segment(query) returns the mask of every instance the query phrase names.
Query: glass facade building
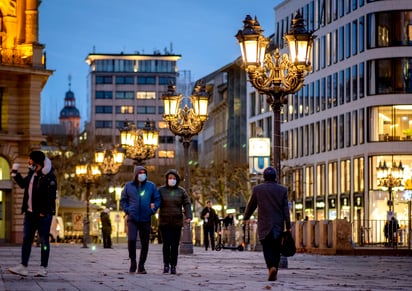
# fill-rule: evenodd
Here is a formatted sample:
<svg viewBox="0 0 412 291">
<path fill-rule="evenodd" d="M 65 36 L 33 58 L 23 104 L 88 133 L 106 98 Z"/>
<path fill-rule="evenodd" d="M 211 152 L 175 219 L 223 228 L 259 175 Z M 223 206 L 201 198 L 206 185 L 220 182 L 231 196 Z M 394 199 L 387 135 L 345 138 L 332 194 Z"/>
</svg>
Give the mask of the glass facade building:
<svg viewBox="0 0 412 291">
<path fill-rule="evenodd" d="M 307 27 L 317 36 L 314 42 L 312 60 L 313 71 L 306 77 L 304 87 L 294 95 L 290 95 L 282 112 L 281 139 L 281 180 L 288 187 L 295 220 L 299 220 L 307 216 L 313 220 L 346 219 L 353 223 L 370 227 L 369 221 L 376 221 L 376 229 L 371 230 L 376 236 L 384 235 L 380 225 L 393 215 L 404 225 L 408 223 L 408 202 L 411 198 L 412 160 L 412 15 L 412 1 L 397 1 L 396 10 L 392 1 L 342 0 L 285 0 L 275 8 L 275 33 L 272 40 L 282 52 L 287 53 L 286 43 L 282 36 L 290 29 L 290 22 L 298 9 L 304 16 Z M 272 121 L 273 115 L 265 101 L 265 97 L 250 89 L 248 101 L 249 138 L 261 132 L 266 137 L 273 137 Z M 392 200 L 388 190 L 379 184 L 378 171 L 379 164 L 385 162 L 389 172 L 401 162 L 403 168 L 402 187 L 393 187 Z"/>
</svg>

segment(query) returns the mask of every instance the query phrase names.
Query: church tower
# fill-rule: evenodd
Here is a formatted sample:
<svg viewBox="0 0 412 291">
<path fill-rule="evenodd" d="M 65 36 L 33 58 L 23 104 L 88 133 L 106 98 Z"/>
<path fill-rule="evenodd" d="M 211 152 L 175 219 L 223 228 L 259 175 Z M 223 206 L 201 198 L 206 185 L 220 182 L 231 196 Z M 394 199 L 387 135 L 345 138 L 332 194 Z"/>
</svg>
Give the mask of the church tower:
<svg viewBox="0 0 412 291">
<path fill-rule="evenodd" d="M 79 111 L 76 107 L 75 102 L 75 94 L 71 90 L 71 76 L 69 76 L 69 90 L 66 92 L 64 102 L 64 108 L 60 112 L 59 120 L 60 124 L 64 125 L 66 135 L 76 138 L 79 134 L 80 128 L 80 115 Z"/>
</svg>

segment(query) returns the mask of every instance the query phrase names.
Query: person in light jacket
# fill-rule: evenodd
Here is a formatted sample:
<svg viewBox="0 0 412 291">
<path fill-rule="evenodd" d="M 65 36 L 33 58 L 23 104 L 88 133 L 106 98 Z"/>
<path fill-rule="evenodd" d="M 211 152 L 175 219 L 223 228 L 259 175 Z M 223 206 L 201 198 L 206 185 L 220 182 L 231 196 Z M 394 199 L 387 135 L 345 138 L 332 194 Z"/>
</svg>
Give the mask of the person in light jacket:
<svg viewBox="0 0 412 291">
<path fill-rule="evenodd" d="M 136 166 L 134 169 L 134 179 L 125 185 L 121 193 L 120 203 L 127 217 L 128 237 L 128 247 L 129 257 L 131 261 L 129 272 L 131 273 L 135 273 L 137 268 L 137 274 L 147 274 L 144 265 L 147 259 L 151 229 L 151 216 L 155 214 L 160 205 L 160 196 L 157 188 L 153 182 L 147 180 L 147 171 L 145 167 L 141 166 Z M 138 233 L 141 243 L 141 248 L 138 267 L 136 261 L 136 249 L 137 235 Z"/>
<path fill-rule="evenodd" d="M 177 171 L 172 168 L 165 173 L 165 184 L 158 189 L 161 197 L 161 202 L 159 210 L 159 227 L 163 243 L 162 253 L 163 252 L 164 273 L 168 273 L 170 268 L 170 274 L 176 274 L 176 268 L 178 256 L 178 251 L 183 222 L 189 223 L 192 219 L 191 203 L 188 195 L 185 189 L 179 186 L 181 178 Z"/>
<path fill-rule="evenodd" d="M 245 223 L 249 220 L 256 208 L 258 209 L 258 236 L 263 248 L 263 252 L 266 265 L 269 271 L 268 281 L 276 281 L 279 262 L 280 260 L 280 245 L 281 235 L 285 227 L 290 232 L 291 225 L 287 193 L 287 188 L 277 183 L 277 171 L 272 167 L 268 167 L 263 171 L 264 182 L 256 186 L 252 189 L 252 194 L 246 208 L 244 215 Z"/>
</svg>

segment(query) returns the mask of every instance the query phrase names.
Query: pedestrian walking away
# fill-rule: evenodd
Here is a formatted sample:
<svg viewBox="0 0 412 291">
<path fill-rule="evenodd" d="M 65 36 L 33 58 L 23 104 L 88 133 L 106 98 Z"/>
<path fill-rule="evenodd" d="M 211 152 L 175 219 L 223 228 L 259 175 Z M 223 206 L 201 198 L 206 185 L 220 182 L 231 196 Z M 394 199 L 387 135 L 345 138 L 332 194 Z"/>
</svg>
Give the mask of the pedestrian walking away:
<svg viewBox="0 0 412 291">
<path fill-rule="evenodd" d="M 215 250 L 215 231 L 219 222 L 219 219 L 215 211 L 212 207 L 212 203 L 209 199 L 206 203 L 206 207 L 202 210 L 201 215 L 200 215 L 203 220 L 204 243 L 205 250 L 207 251 L 209 247 L 209 240 L 212 250 Z"/>
<path fill-rule="evenodd" d="M 151 228 L 151 216 L 155 214 L 160 205 L 160 196 L 156 185 L 152 182 L 147 180 L 147 171 L 145 167 L 141 166 L 136 166 L 134 169 L 134 179 L 125 185 L 121 193 L 120 203 L 127 217 L 127 234 L 129 258 L 131 260 L 129 272 L 131 273 L 135 273 L 137 268 L 137 274 L 146 274 L 145 265 L 148 253 Z M 137 237 L 138 233 L 141 243 L 141 248 L 138 266 L 136 260 L 136 249 Z"/>
<path fill-rule="evenodd" d="M 176 268 L 178 257 L 178 252 L 182 228 L 184 222 L 189 224 L 192 219 L 191 203 L 188 195 L 185 189 L 179 186 L 181 180 L 180 176 L 176 170 L 172 169 L 165 173 L 165 185 L 161 186 L 159 189 L 161 200 L 159 211 L 159 227 L 162 239 L 163 246 L 162 249 L 164 268 L 162 273 L 168 273 L 170 268 L 170 274 L 176 274 Z"/>
<path fill-rule="evenodd" d="M 23 229 L 23 240 L 21 252 L 21 263 L 14 267 L 8 269 L 11 273 L 23 276 L 28 276 L 28 265 L 35 234 L 38 233 L 40 245 L 41 259 L 40 268 L 35 276 L 45 277 L 48 273 L 48 264 L 50 253 L 50 244 L 49 239 L 52 220 L 56 207 L 55 203 L 56 197 L 57 183 L 51 161 L 45 155 L 42 151 L 32 151 L 29 156 L 28 166 L 29 170 L 27 176 L 23 177 L 18 171 L 18 166 L 14 164 L 11 171 L 11 175 L 15 181 L 24 191 L 23 199 L 21 209 L 22 214 L 24 214 Z"/>
<path fill-rule="evenodd" d="M 258 212 L 257 216 L 258 220 L 258 236 L 263 249 L 263 253 L 266 265 L 269 272 L 268 281 L 277 281 L 277 275 L 280 258 L 280 247 L 281 235 L 286 227 L 287 231 L 291 230 L 290 214 L 289 209 L 287 195 L 287 188 L 277 183 L 277 171 L 272 167 L 268 167 L 263 171 L 264 182 L 256 186 L 252 189 L 252 193 L 245 210 L 244 219 L 246 223 L 257 208 Z"/>
<path fill-rule="evenodd" d="M 106 208 L 101 212 L 100 217 L 102 228 L 102 233 L 103 247 L 106 248 L 112 248 L 112 243 L 111 239 L 112 227 L 110 217 L 110 210 L 107 208 Z"/>
</svg>

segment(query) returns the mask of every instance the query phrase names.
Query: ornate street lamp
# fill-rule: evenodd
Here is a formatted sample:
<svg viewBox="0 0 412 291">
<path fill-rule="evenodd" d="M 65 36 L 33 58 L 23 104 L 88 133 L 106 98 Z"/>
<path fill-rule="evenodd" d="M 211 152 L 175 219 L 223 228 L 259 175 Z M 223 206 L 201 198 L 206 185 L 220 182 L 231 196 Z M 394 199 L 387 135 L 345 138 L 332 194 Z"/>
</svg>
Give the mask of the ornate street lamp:
<svg viewBox="0 0 412 291">
<path fill-rule="evenodd" d="M 193 136 L 197 135 L 202 130 L 204 123 L 208 117 L 208 109 L 209 95 L 206 93 L 204 84 L 199 83 L 195 86 L 193 95 L 189 98 L 183 98 L 182 94 L 176 93 L 176 86 L 171 83 L 168 87 L 168 92 L 162 96 L 164 104 L 164 112 L 163 117 L 165 121 L 167 121 L 169 128 L 175 135 L 179 136 L 184 148 L 184 174 L 185 190 L 191 195 L 190 191 L 189 164 L 189 147 Z M 182 254 L 193 254 L 193 245 L 190 224 L 184 226 L 182 244 L 180 250 Z"/>
<path fill-rule="evenodd" d="M 281 56 L 277 47 L 273 54 L 267 51 L 269 44 L 269 40 L 262 35 L 263 31 L 256 17 L 254 19 L 249 15 L 245 17 L 243 30 L 239 30 L 236 36 L 240 46 L 243 60 L 243 67 L 248 74 L 251 85 L 261 93 L 267 95 L 266 100 L 271 107 L 274 113 L 273 128 L 273 149 L 272 154 L 274 167 L 280 172 L 280 156 L 281 152 L 280 137 L 280 113 L 283 105 L 287 103 L 287 95 L 297 92 L 303 85 L 305 76 L 311 69 L 310 58 L 314 35 L 306 30 L 301 14 L 298 11 L 292 22 L 290 31 L 284 37 L 288 44 L 290 55 L 285 54 Z"/>
<path fill-rule="evenodd" d="M 101 174 L 99 167 L 95 164 L 90 164 L 85 162 L 76 166 L 75 171 L 76 176 L 82 184 L 86 184 L 86 216 L 83 221 L 83 248 L 88 248 L 87 244 L 90 239 L 90 221 L 89 217 L 90 209 L 90 195 L 91 185 L 95 183 L 96 180 Z"/>
<path fill-rule="evenodd" d="M 258 92 L 266 95 L 266 101 L 271 107 L 274 115 L 273 120 L 273 148 L 272 152 L 273 164 L 280 174 L 281 139 L 280 118 L 282 106 L 287 103 L 287 95 L 295 93 L 303 86 L 305 76 L 311 69 L 311 63 L 310 63 L 312 44 L 315 37 L 312 32 L 308 32 L 305 27 L 303 18 L 299 12 L 297 12 L 292 22 L 290 31 L 284 37 L 288 44 L 290 55 L 284 54 L 281 56 L 277 47 L 272 55 L 268 50 L 270 40 L 263 36 L 263 31 L 256 17 L 254 19 L 248 14 L 244 21 L 243 30 L 239 30 L 236 36 L 241 50 L 243 62 L 243 67 L 248 74 L 250 83 Z M 287 269 L 287 257 L 282 256 L 279 267 Z"/>
<path fill-rule="evenodd" d="M 102 144 L 95 153 L 95 162 L 99 167 L 103 175 L 113 175 L 117 174 L 124 160 L 124 155 L 123 151 L 116 147 L 112 150 L 106 150 Z"/>
<path fill-rule="evenodd" d="M 120 130 L 120 134 L 121 144 L 125 149 L 125 157 L 135 160 L 136 163 L 140 163 L 145 160 L 150 159 L 155 157 L 155 152 L 158 147 L 158 142 L 159 132 L 156 128 L 154 121 L 146 121 L 144 129 L 137 129 L 135 124 L 126 122 L 125 121 L 124 128 Z"/>
<path fill-rule="evenodd" d="M 393 191 L 402 191 L 404 188 L 402 181 L 403 181 L 403 173 L 404 169 L 401 161 L 397 166 L 394 161 L 392 167 L 388 167 L 385 161 L 380 161 L 377 168 L 377 177 L 378 187 L 384 191 L 388 191 L 389 195 L 389 198 L 387 203 L 388 207 L 388 215 L 392 215 L 394 210 L 394 206 Z"/>
</svg>

